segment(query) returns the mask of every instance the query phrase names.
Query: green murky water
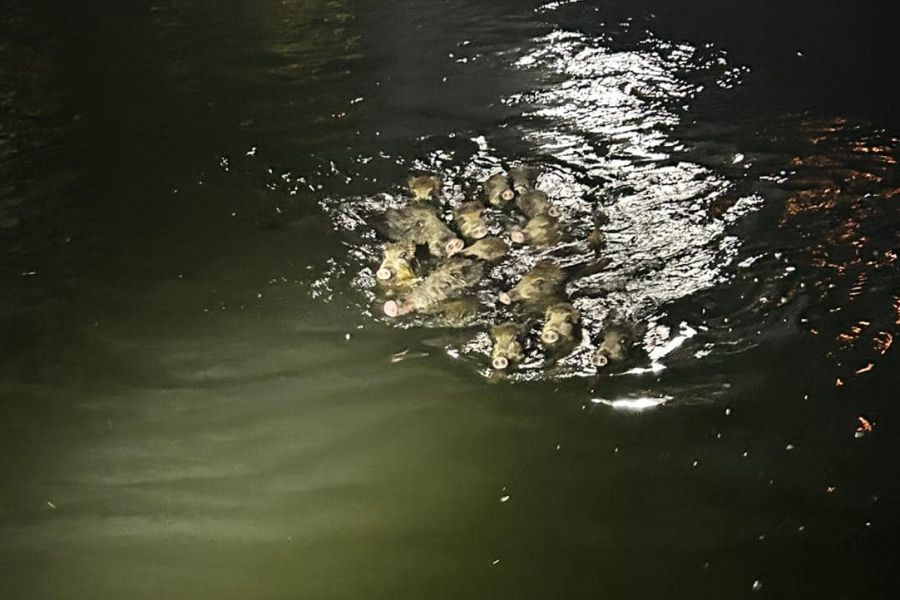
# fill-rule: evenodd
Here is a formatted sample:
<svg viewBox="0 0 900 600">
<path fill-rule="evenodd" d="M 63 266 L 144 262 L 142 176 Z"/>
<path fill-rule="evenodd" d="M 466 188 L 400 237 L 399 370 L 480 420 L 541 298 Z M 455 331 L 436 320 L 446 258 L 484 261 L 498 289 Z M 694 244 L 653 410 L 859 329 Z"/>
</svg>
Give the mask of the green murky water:
<svg viewBox="0 0 900 600">
<path fill-rule="evenodd" d="M 888 598 L 896 587 L 899 478 L 894 473 L 898 382 L 895 337 L 900 331 L 898 124 L 886 21 L 857 6 L 671 6 L 661 3 L 312 2 L 6 3 L 0 11 L 0 596 L 13 599 L 150 598 Z M 481 326 L 459 332 L 381 318 L 371 283 L 380 248 L 367 223 L 386 205 L 396 201 L 410 169 L 441 171 L 450 197 L 494 170 L 523 160 L 537 166 L 571 229 L 584 234 L 596 209 L 607 214 L 608 270 L 569 282 L 568 291 L 587 319 L 583 351 L 589 352 L 609 310 L 650 323 L 644 355 L 625 371 L 596 375 L 578 353 L 553 370 L 540 361 L 500 381 L 491 373 Z M 533 256 L 518 257 L 493 271 L 488 291 L 507 287 Z M 634 400 L 665 404 L 635 412 Z"/>
</svg>

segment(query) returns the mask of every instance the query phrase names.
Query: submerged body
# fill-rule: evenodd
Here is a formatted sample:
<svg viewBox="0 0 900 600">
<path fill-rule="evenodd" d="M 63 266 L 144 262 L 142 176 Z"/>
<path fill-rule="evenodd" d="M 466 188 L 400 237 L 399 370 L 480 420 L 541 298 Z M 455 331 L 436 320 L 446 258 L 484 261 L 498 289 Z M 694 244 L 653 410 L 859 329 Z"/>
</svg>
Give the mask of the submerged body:
<svg viewBox="0 0 900 600">
<path fill-rule="evenodd" d="M 508 254 L 509 248 L 507 244 L 501 239 L 496 237 L 486 237 L 479 240 L 460 251 L 460 255 L 469 257 L 488 262 L 494 262 L 500 260 Z"/>
<path fill-rule="evenodd" d="M 484 270 L 483 263 L 469 258 L 459 257 L 453 257 L 442 263 L 414 288 L 399 302 L 391 300 L 384 303 L 384 313 L 390 317 L 397 317 L 419 311 L 426 311 L 447 300 L 459 296 L 477 284 L 483 276 Z"/>
<path fill-rule="evenodd" d="M 500 302 L 507 305 L 519 302 L 533 304 L 543 304 L 553 301 L 558 297 L 560 289 L 566 278 L 564 271 L 556 264 L 548 260 L 544 260 L 537 263 L 530 271 L 526 273 L 516 285 L 507 292 L 501 293 L 498 298 Z"/>
<path fill-rule="evenodd" d="M 477 298 L 469 296 L 465 297 L 449 299 L 429 307 L 422 312 L 434 317 L 436 325 L 440 327 L 455 328 L 459 328 L 468 327 L 474 324 L 482 307 Z"/>
<path fill-rule="evenodd" d="M 604 249 L 606 247 L 607 241 L 606 235 L 600 227 L 595 227 L 589 235 L 586 241 L 590 247 L 596 251 Z"/>
<path fill-rule="evenodd" d="M 491 327 L 490 334 L 492 341 L 491 363 L 494 369 L 503 370 L 513 364 L 522 362 L 525 357 L 524 350 L 521 339 L 527 329 L 524 325 L 512 322 L 507 322 Z"/>
<path fill-rule="evenodd" d="M 516 167 L 509 170 L 508 177 L 513 189 L 516 194 L 523 194 L 535 189 L 537 177 L 536 171 L 527 167 Z"/>
</svg>

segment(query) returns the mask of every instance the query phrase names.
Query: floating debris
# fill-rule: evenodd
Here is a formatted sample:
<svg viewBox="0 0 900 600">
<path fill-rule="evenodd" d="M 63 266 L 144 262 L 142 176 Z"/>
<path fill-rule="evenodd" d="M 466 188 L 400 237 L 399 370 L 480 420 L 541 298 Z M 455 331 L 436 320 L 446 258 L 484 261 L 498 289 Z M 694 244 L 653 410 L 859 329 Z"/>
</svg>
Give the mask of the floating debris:
<svg viewBox="0 0 900 600">
<path fill-rule="evenodd" d="M 875 367 L 874 363 L 870 362 L 867 365 L 855 371 L 856 374 L 860 374 L 865 373 L 871 371 Z"/>
<path fill-rule="evenodd" d="M 893 343 L 893 336 L 891 333 L 884 331 L 879 331 L 874 339 L 874 349 L 878 352 L 883 355 L 889 350 Z"/>
<path fill-rule="evenodd" d="M 426 352 L 413 352 L 409 349 L 405 350 L 391 355 L 390 360 L 391 364 L 396 364 L 408 359 L 422 358 L 430 355 Z"/>
<path fill-rule="evenodd" d="M 873 423 L 863 416 L 861 415 L 857 417 L 859 424 L 855 431 L 854 436 L 856 439 L 863 437 L 864 435 L 873 431 L 874 427 Z"/>
<path fill-rule="evenodd" d="M 391 355 L 390 362 L 395 364 L 401 362 L 405 359 L 407 354 L 411 351 L 408 349 Z"/>
</svg>

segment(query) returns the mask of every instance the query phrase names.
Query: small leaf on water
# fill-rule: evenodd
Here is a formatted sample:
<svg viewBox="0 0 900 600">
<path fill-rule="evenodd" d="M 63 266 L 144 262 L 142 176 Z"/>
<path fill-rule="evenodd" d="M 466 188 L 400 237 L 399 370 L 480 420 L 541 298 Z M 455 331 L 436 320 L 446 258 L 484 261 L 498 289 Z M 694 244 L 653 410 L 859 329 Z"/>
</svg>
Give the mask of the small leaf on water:
<svg viewBox="0 0 900 600">
<path fill-rule="evenodd" d="M 390 359 L 391 363 L 395 364 L 401 362 L 405 359 L 407 354 L 409 353 L 409 349 L 391 355 Z"/>
<path fill-rule="evenodd" d="M 390 361 L 395 364 L 407 359 L 422 358 L 429 356 L 428 352 L 412 352 L 408 349 L 401 352 L 391 355 Z"/>
</svg>

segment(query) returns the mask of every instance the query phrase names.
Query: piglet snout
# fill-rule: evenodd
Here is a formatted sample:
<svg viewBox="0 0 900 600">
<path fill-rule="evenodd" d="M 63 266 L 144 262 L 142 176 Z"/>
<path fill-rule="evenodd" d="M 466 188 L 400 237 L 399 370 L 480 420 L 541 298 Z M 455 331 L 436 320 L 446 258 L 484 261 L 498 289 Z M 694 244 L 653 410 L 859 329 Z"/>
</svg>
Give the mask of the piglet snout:
<svg viewBox="0 0 900 600">
<path fill-rule="evenodd" d="M 465 247 L 465 243 L 460 238 L 454 238 L 447 242 L 445 248 L 448 256 L 452 256 L 457 253 L 461 251 Z"/>
<path fill-rule="evenodd" d="M 555 344 L 559 341 L 560 337 L 559 333 L 557 331 L 550 329 L 542 332 L 541 336 L 541 340 L 546 344 L 551 345 Z"/>
</svg>

